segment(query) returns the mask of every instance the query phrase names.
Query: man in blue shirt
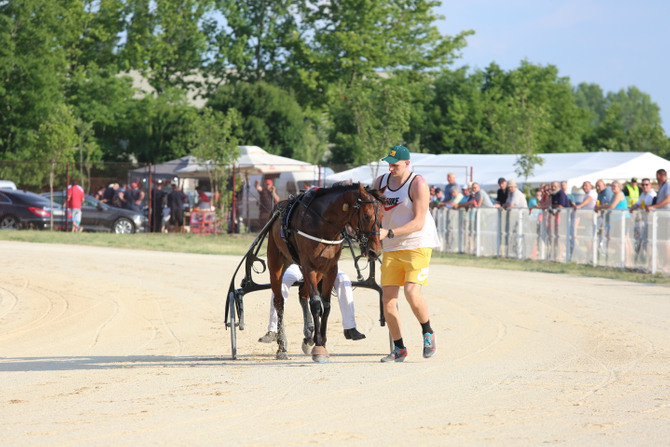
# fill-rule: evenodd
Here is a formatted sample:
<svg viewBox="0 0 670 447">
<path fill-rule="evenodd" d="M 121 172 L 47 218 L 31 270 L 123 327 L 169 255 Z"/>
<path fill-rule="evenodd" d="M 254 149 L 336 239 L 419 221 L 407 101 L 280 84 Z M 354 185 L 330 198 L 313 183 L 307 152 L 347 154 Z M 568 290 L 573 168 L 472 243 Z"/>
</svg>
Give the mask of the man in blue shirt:
<svg viewBox="0 0 670 447">
<path fill-rule="evenodd" d="M 604 206 L 609 205 L 612 201 L 614 197 L 613 190 L 612 192 L 611 187 L 605 185 L 604 181 L 600 178 L 596 183 L 596 191 L 598 192 L 597 201 L 597 205 L 601 207 Z"/>
<path fill-rule="evenodd" d="M 559 182 L 555 181 L 556 182 L 552 182 L 552 209 L 561 208 L 570 208 L 570 201 L 564 191 L 560 188 Z"/>
</svg>

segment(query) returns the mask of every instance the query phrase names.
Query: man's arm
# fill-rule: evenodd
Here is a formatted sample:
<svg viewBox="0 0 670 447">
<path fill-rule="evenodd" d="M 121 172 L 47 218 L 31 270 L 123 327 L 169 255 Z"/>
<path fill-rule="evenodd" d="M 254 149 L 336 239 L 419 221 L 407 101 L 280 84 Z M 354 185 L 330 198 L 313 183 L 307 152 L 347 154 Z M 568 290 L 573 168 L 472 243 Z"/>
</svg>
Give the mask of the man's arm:
<svg viewBox="0 0 670 447">
<path fill-rule="evenodd" d="M 592 196 L 588 195 L 586 195 L 586 196 L 582 202 L 583 203 L 578 204 L 574 204 L 573 206 L 575 209 L 579 209 L 582 208 L 592 202 L 593 200 Z"/>
<path fill-rule="evenodd" d="M 273 198 L 275 202 L 279 202 L 280 200 L 280 198 L 276 192 L 276 189 L 274 185 L 273 184 L 270 188 L 270 190 L 272 194 Z"/>
<path fill-rule="evenodd" d="M 669 204 L 670 204 L 670 195 L 667 195 L 662 202 L 658 202 L 654 205 L 651 205 L 645 208 L 648 210 L 653 209 L 657 209 L 665 206 Z"/>
</svg>

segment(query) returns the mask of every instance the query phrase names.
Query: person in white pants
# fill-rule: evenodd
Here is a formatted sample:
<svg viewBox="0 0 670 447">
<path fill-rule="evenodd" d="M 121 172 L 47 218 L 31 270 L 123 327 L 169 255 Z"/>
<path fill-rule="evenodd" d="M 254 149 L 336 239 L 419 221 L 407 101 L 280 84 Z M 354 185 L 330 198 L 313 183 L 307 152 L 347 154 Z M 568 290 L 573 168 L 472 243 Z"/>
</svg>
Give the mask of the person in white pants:
<svg viewBox="0 0 670 447">
<path fill-rule="evenodd" d="M 344 271 L 338 271 L 334 284 L 334 288 L 336 291 L 342 316 L 345 339 L 360 340 L 367 337 L 361 333 L 356 329 L 355 315 L 352 285 L 349 277 Z M 296 264 L 291 264 L 283 275 L 282 281 L 281 292 L 284 299 L 285 307 L 290 288 L 296 283 L 303 280 L 303 275 L 300 267 Z M 259 338 L 259 342 L 268 343 L 273 342 L 277 340 L 277 330 L 278 318 L 276 310 L 274 306 L 274 294 L 271 294 L 270 305 L 270 314 L 269 318 L 268 331 L 263 337 Z"/>
</svg>

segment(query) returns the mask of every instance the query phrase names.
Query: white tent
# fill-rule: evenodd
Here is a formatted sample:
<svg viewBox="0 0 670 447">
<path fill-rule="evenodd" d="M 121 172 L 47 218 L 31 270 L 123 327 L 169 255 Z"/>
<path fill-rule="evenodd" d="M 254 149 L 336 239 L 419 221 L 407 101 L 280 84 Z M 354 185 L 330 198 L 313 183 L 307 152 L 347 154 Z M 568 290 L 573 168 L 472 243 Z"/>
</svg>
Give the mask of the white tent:
<svg viewBox="0 0 670 447">
<path fill-rule="evenodd" d="M 587 152 L 585 153 L 562 153 L 540 154 L 544 161 L 541 166 L 536 166 L 533 175 L 527 179 L 527 184 L 533 187 L 553 181 L 567 181 L 570 189 L 580 187 L 585 180 L 594 182 L 601 178 L 607 183 L 616 180 L 630 180 L 631 177 L 655 179 L 656 170 L 662 168 L 670 172 L 670 162 L 651 153 L 629 152 Z M 493 154 L 442 154 L 438 155 L 411 153 L 410 158 L 412 170 L 424 176 L 430 185 L 445 187 L 447 172 L 453 172 L 456 176 L 456 181 L 460 184 L 471 181 L 477 181 L 486 191 L 494 191 L 498 188 L 497 181 L 500 177 L 514 179 L 519 183 L 524 183 L 525 179 L 519 177 L 515 172 L 518 155 L 508 154 L 501 155 Z M 388 164 L 384 162 L 376 162 L 331 175 L 326 178 L 327 184 L 348 179 L 370 185 L 374 179 L 372 170 L 378 166 L 378 174 L 388 172 Z"/>
<path fill-rule="evenodd" d="M 238 146 L 239 156 L 234 163 L 234 169 L 239 172 L 245 175 L 264 174 L 271 174 L 287 172 L 314 172 L 318 174 L 318 166 L 305 162 L 277 155 L 271 154 L 257 146 Z M 193 163 L 176 171 L 180 177 L 206 177 L 208 171 L 212 165 L 212 161 L 202 161 L 204 162 Z"/>
</svg>

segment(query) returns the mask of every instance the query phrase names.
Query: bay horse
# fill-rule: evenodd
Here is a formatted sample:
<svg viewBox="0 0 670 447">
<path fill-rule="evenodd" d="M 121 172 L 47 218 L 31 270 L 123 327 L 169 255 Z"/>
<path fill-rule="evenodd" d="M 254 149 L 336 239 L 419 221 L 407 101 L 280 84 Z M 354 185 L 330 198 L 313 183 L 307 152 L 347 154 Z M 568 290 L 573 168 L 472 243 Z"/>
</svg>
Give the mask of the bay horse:
<svg viewBox="0 0 670 447">
<path fill-rule="evenodd" d="M 382 254 L 379 234 L 385 198 L 383 192 L 367 188 L 358 183 L 352 184 L 337 184 L 331 187 L 313 189 L 289 201 L 284 201 L 277 204 L 269 233 L 267 248 L 267 263 L 274 300 L 274 305 L 278 316 L 277 359 L 287 359 L 286 347 L 287 343 L 284 326 L 284 302 L 281 291 L 282 277 L 286 269 L 294 262 L 301 266 L 305 282 L 300 288 L 300 301 L 303 311 L 304 329 L 303 352 L 308 355 L 310 346 L 315 345 L 311 352 L 313 361 L 322 363 L 328 361 L 328 353 L 325 347 L 327 338 L 326 332 L 331 293 L 338 270 L 338 263 L 342 249 L 342 243 L 348 231 L 352 232 L 361 249 L 362 255 L 374 261 Z M 318 285 L 321 281 L 320 291 Z"/>
</svg>

